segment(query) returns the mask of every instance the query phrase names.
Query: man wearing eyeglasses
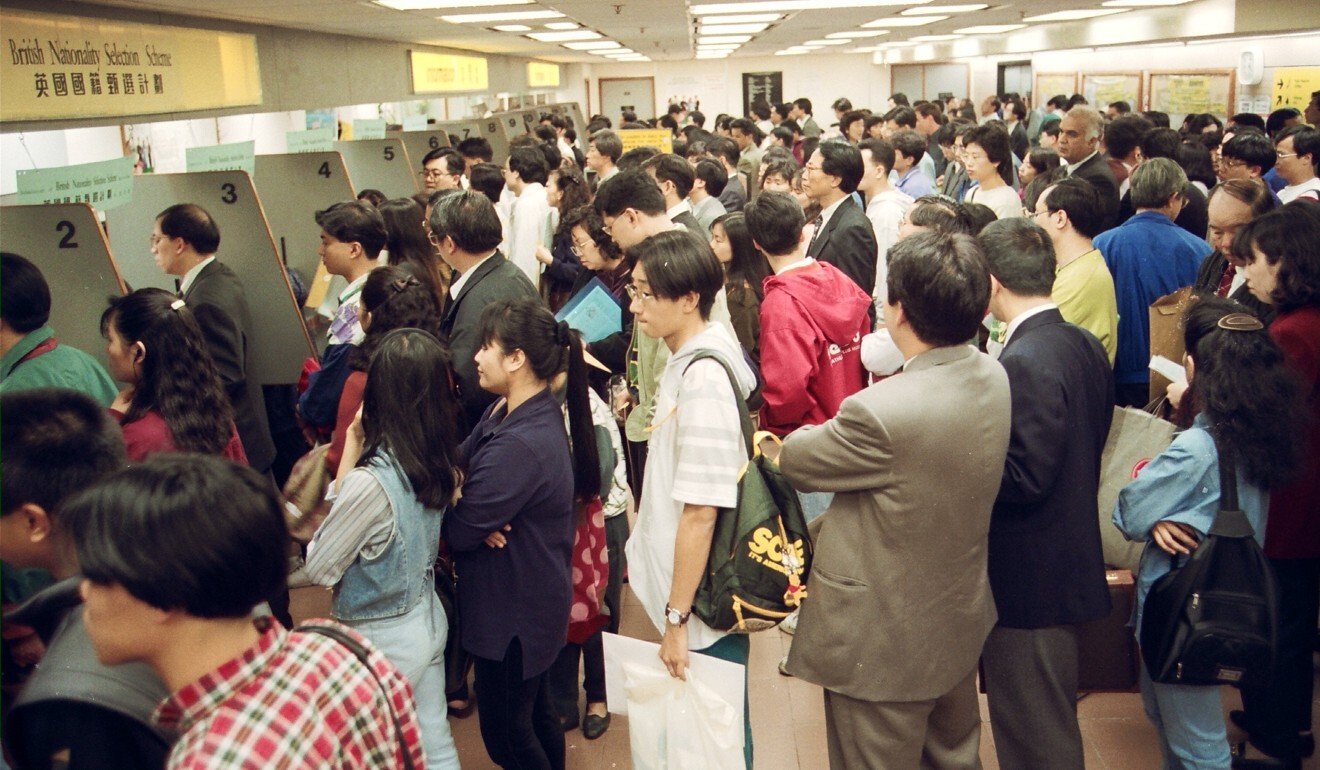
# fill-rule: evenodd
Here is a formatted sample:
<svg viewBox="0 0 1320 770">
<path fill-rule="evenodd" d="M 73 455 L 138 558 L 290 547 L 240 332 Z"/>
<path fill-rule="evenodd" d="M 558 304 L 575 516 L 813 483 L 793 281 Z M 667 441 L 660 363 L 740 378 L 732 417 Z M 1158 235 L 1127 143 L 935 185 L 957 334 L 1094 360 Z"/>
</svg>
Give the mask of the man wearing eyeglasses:
<svg viewBox="0 0 1320 770">
<path fill-rule="evenodd" d="M 446 147 L 432 150 L 423 158 L 421 176 L 426 192 L 430 192 L 460 188 L 466 165 L 464 160 L 455 149 Z"/>
<path fill-rule="evenodd" d="M 1277 172 L 1287 182 L 1287 186 L 1277 192 L 1280 199 L 1284 204 L 1299 199 L 1320 200 L 1320 181 L 1316 172 L 1317 161 L 1320 157 L 1320 130 L 1303 125 L 1296 125 L 1283 130 L 1276 138 Z"/>
</svg>

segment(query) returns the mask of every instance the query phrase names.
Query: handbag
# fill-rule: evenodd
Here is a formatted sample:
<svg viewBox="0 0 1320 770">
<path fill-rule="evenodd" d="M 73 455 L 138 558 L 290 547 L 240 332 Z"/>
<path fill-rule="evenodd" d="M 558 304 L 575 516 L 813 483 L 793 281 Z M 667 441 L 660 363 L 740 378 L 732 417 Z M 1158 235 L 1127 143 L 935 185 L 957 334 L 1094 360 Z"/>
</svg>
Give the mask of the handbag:
<svg viewBox="0 0 1320 770">
<path fill-rule="evenodd" d="M 743 436 L 750 459 L 739 476 L 736 507 L 718 509 L 706 568 L 694 597 L 693 613 L 713 630 L 746 633 L 772 628 L 789 616 L 807 595 L 805 587 L 812 559 L 812 545 L 797 493 L 782 475 L 777 464 L 759 450 L 762 439 L 780 441 L 771 433 L 754 431 L 747 404 L 737 397 Z M 733 384 L 737 381 L 725 362 L 710 351 L 696 353 L 688 366 L 705 358 L 714 358 L 725 370 Z"/>
<path fill-rule="evenodd" d="M 1107 440 L 1102 452 L 1098 493 L 1098 511 L 1103 557 L 1108 568 L 1138 572 L 1143 544 L 1129 541 L 1114 525 L 1112 515 L 1120 492 L 1149 460 L 1164 451 L 1172 441 L 1176 426 L 1146 411 L 1125 407 L 1115 407 Z"/>
<path fill-rule="evenodd" d="M 1268 681 L 1277 651 L 1278 621 L 1277 589 L 1273 572 L 1254 536 L 1254 530 L 1239 506 L 1233 457 L 1216 439 L 1219 458 L 1220 502 L 1210 532 L 1180 567 L 1174 558 L 1174 569 L 1154 582 L 1146 598 L 1140 638 L 1143 658 L 1152 681 L 1168 684 L 1241 686 Z"/>
<path fill-rule="evenodd" d="M 327 516 L 331 506 L 325 499 L 331 476 L 325 461 L 330 444 L 318 444 L 296 461 L 282 491 L 285 502 L 286 519 L 291 537 L 296 541 L 303 543 L 310 542 L 317 529 Z"/>
<path fill-rule="evenodd" d="M 608 615 L 602 613 L 603 600 L 609 574 L 609 559 L 606 546 L 603 509 L 600 497 L 596 495 L 586 502 L 577 502 L 578 515 L 572 559 L 572 597 L 567 638 L 569 643 L 582 644 L 596 632 L 605 627 L 609 620 Z"/>
</svg>

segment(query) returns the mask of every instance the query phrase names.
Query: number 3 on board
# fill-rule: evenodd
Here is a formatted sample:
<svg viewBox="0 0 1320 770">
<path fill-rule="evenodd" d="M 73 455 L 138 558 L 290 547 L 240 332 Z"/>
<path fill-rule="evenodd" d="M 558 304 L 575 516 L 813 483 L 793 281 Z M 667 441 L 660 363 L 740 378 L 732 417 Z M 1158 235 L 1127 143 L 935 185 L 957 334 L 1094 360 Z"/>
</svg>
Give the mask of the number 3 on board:
<svg viewBox="0 0 1320 770">
<path fill-rule="evenodd" d="M 235 186 L 233 183 L 224 183 L 220 186 L 224 193 L 221 197 L 221 201 L 226 204 L 232 204 L 236 202 L 237 198 L 237 194 Z"/>
</svg>

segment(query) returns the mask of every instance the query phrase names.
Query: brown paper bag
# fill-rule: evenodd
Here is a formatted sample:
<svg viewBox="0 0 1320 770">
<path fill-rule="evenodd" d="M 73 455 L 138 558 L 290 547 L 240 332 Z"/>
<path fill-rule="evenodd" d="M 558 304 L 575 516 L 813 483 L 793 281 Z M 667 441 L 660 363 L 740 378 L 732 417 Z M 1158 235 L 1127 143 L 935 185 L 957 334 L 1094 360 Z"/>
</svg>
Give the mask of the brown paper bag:
<svg viewBox="0 0 1320 770">
<path fill-rule="evenodd" d="M 1171 443 L 1175 429 L 1174 425 L 1142 410 L 1117 406 L 1114 410 L 1109 436 L 1102 453 L 1098 497 L 1098 512 L 1104 561 L 1110 568 L 1136 571 L 1144 543 L 1129 542 L 1113 523 L 1112 516 L 1120 490 L 1132 480 L 1137 469 L 1165 449 Z"/>
<path fill-rule="evenodd" d="M 1177 291 L 1159 298 L 1151 304 L 1148 311 L 1150 328 L 1149 351 L 1151 356 L 1160 355 L 1176 363 L 1182 363 L 1184 353 L 1183 330 L 1181 321 L 1186 307 L 1193 297 L 1192 287 L 1185 287 Z M 1170 380 L 1151 370 L 1149 384 L 1150 402 L 1164 397 Z"/>
</svg>

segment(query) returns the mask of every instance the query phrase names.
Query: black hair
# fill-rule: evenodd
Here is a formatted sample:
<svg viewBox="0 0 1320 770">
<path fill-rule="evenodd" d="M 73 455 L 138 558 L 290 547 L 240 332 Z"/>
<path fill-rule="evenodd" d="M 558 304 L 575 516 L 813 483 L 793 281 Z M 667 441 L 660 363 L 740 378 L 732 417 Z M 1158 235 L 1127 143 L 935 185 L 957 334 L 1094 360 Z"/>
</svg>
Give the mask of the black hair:
<svg viewBox="0 0 1320 770">
<path fill-rule="evenodd" d="M 1012 160 L 1013 156 L 1008 133 L 1002 126 L 988 125 L 979 125 L 969 130 L 963 137 L 964 148 L 974 143 L 985 153 L 989 161 L 994 164 L 999 174 L 1008 185 L 1012 183 Z"/>
<path fill-rule="evenodd" d="M 1074 178 L 1062 179 L 1044 192 L 1044 197 L 1047 209 L 1051 212 L 1062 211 L 1066 213 L 1073 228 L 1080 234 L 1088 238 L 1093 238 L 1105 229 L 1104 216 L 1099 195 L 1095 187 L 1085 180 Z"/>
<path fill-rule="evenodd" d="M 762 253 L 758 251 L 751 235 L 743 212 L 731 212 L 720 216 L 712 222 L 711 231 L 716 225 L 723 229 L 730 246 L 732 257 L 726 269 L 726 284 L 734 286 L 747 285 L 759 300 L 763 297 L 762 283 L 770 273 L 769 265 Z"/>
<path fill-rule="evenodd" d="M 962 344 L 975 337 L 988 306 L 990 290 L 989 276 L 984 257 L 974 239 L 969 235 L 928 231 L 912 235 L 896 243 L 888 253 L 887 287 L 889 304 L 900 304 L 917 337 L 928 345 L 947 346 Z"/>
<path fill-rule="evenodd" d="M 1233 253 L 1249 263 L 1255 260 L 1253 249 L 1260 252 L 1270 265 L 1278 265 L 1276 284 L 1271 296 L 1271 302 L 1280 313 L 1306 307 L 1320 308 L 1320 253 L 1315 246 L 1320 240 L 1320 212 L 1316 204 L 1305 201 L 1296 201 L 1274 210 L 1254 220 L 1241 229 L 1234 238 Z"/>
<path fill-rule="evenodd" d="M 38 505 L 50 516 L 56 516 L 66 498 L 90 486 L 103 477 L 124 466 L 125 448 L 121 432 L 102 406 L 83 393 L 61 388 L 39 388 L 0 394 L 0 465 L 5 470 L 0 476 L 0 499 L 3 503 L 3 514 L 7 515 L 25 504 Z"/>
<path fill-rule="evenodd" d="M 1251 218 L 1256 219 L 1273 210 L 1277 204 L 1277 200 L 1263 181 L 1255 178 L 1239 178 L 1224 181 L 1211 190 L 1209 198 L 1212 199 L 1219 195 L 1227 195 L 1248 206 L 1251 211 Z"/>
<path fill-rule="evenodd" d="M 793 253 L 798 247 L 805 222 L 805 216 L 799 203 L 790 193 L 772 192 L 763 192 L 745 204 L 746 228 L 753 240 L 770 256 L 783 256 Z"/>
<path fill-rule="evenodd" d="M 750 105 L 749 113 L 754 116 L 759 120 L 770 120 L 771 108 L 768 102 L 762 99 L 758 99 Z"/>
<path fill-rule="evenodd" d="M 787 148 L 791 148 L 795 143 L 795 137 L 799 134 L 791 128 L 789 124 L 786 123 L 774 128 L 771 132 L 771 136 Z"/>
<path fill-rule="evenodd" d="M 429 151 L 423 159 L 422 164 L 423 168 L 433 160 L 439 159 L 443 161 L 444 169 L 450 176 L 459 176 L 465 171 L 466 164 L 461 154 L 452 147 L 443 147 Z"/>
<path fill-rule="evenodd" d="M 387 232 L 388 265 L 410 264 L 417 267 L 419 275 L 428 288 L 439 298 L 443 281 L 439 268 L 439 260 L 427 237 L 423 221 L 425 210 L 410 198 L 401 198 L 383 202 L 378 208 Z"/>
<path fill-rule="evenodd" d="M 498 165 L 487 162 L 474 164 L 469 173 L 469 188 L 481 193 L 493 203 L 498 202 L 505 184 L 502 171 Z"/>
<path fill-rule="evenodd" d="M 845 194 L 850 194 L 856 190 L 864 172 L 864 168 L 860 152 L 856 147 L 839 141 L 821 142 L 816 149 L 821 155 L 821 173 L 839 178 L 839 190 Z"/>
<path fill-rule="evenodd" d="M 589 143 L 594 144 L 598 153 L 609 158 L 612 163 L 617 163 L 623 151 L 622 142 L 618 134 L 607 128 L 595 132 L 590 135 Z"/>
<path fill-rule="evenodd" d="M 833 110 L 839 112 L 848 112 L 853 110 L 853 106 L 850 100 L 845 97 L 840 97 L 833 102 L 832 107 Z"/>
<path fill-rule="evenodd" d="M 663 195 L 655 180 L 645 171 L 636 169 L 621 172 L 603 183 L 598 190 L 593 204 L 602 217 L 619 217 L 626 209 L 631 208 L 648 215 L 663 215 L 667 210 Z"/>
<path fill-rule="evenodd" d="M 684 200 L 691 191 L 695 176 L 692 166 L 681 156 L 670 153 L 663 153 L 648 160 L 644 167 L 654 173 L 657 183 L 668 182 L 672 183 L 679 198 Z"/>
<path fill-rule="evenodd" d="M 1104 128 L 1103 135 L 1106 148 L 1110 156 L 1117 159 L 1127 158 L 1140 144 L 1143 137 L 1154 128 L 1153 124 L 1140 115 L 1126 114 L 1109 122 Z"/>
<path fill-rule="evenodd" d="M 373 207 L 377 207 L 387 199 L 384 193 L 376 189 L 369 188 L 361 191 L 356 195 L 356 200 L 369 205 Z"/>
<path fill-rule="evenodd" d="M 1049 297 L 1053 288 L 1057 264 L 1052 244 L 1046 232 L 1030 220 L 1022 217 L 1014 217 L 994 221 L 986 225 L 977 236 L 990 274 L 1011 293 L 1024 297 Z"/>
<path fill-rule="evenodd" d="M 628 109 L 621 110 L 621 121 L 624 123 L 628 123 L 637 122 L 637 116 L 635 111 Z"/>
<path fill-rule="evenodd" d="M 511 150 L 508 160 L 509 170 L 513 173 L 517 173 L 525 184 L 539 183 L 543 184 L 547 181 L 549 168 L 544 155 L 539 149 L 532 147 L 522 147 Z"/>
<path fill-rule="evenodd" d="M 548 173 L 557 169 L 564 164 L 564 157 L 559 148 L 557 141 L 546 141 L 539 144 L 537 148 L 541 154 Z"/>
<path fill-rule="evenodd" d="M 199 205 L 186 203 L 171 206 L 157 215 L 161 233 L 170 238 L 181 238 L 199 254 L 208 255 L 218 251 L 220 242 L 220 233 L 218 227 L 209 213 Z"/>
<path fill-rule="evenodd" d="M 1222 133 L 1222 123 L 1217 117 L 1209 113 L 1199 113 L 1191 116 L 1184 122 L 1184 131 L 1189 134 L 1201 134 L 1205 129 L 1213 126 L 1218 132 Z"/>
<path fill-rule="evenodd" d="M 912 159 L 913 165 L 918 164 L 927 150 L 928 141 L 913 129 L 904 129 L 894 133 L 889 140 L 896 151 Z M 955 130 L 955 139 L 958 134 Z"/>
<path fill-rule="evenodd" d="M 1230 453 L 1239 471 L 1251 482 L 1269 490 L 1292 481 L 1301 462 L 1304 441 L 1298 427 L 1307 424 L 1299 396 L 1299 379 L 1284 360 L 1283 354 L 1262 324 L 1257 330 L 1221 329 L 1219 321 L 1232 313 L 1248 313 L 1244 307 L 1231 300 L 1208 295 L 1189 304 L 1183 318 L 1185 349 L 1194 361 L 1194 372 L 1190 385 L 1196 406 L 1209 420 L 1218 445 Z"/>
<path fill-rule="evenodd" d="M 483 193 L 468 190 L 448 196 L 432 207 L 428 221 L 433 234 L 439 243 L 445 237 L 451 238 L 458 249 L 470 254 L 485 254 L 497 248 L 503 239 L 502 225 L 491 200 Z"/>
<path fill-rule="evenodd" d="M 550 125 L 538 124 L 532 132 L 535 137 L 543 142 L 557 142 L 558 135 L 553 126 Z"/>
<path fill-rule="evenodd" d="M 662 153 L 658 148 L 646 146 L 647 147 L 636 147 L 629 150 L 620 156 L 616 164 L 620 171 L 626 171 L 639 169 L 643 167 L 648 160 Z"/>
<path fill-rule="evenodd" d="M 761 170 L 761 181 L 764 185 L 764 180 L 771 175 L 777 175 L 784 179 L 787 183 L 791 184 L 794 177 L 800 169 L 795 162 L 787 159 L 773 160 L 764 164 Z"/>
<path fill-rule="evenodd" d="M 10 252 L 0 252 L 0 315 L 6 324 L 16 332 L 25 334 L 44 326 L 49 320 L 52 299 L 49 287 L 40 270 L 28 259 Z"/>
<path fill-rule="evenodd" d="M 1144 134 L 1140 142 L 1141 149 L 1144 160 L 1148 161 L 1155 158 L 1168 158 L 1176 161 L 1181 143 L 1181 136 L 1175 129 L 1158 127 Z"/>
<path fill-rule="evenodd" d="M 1018 99 L 1013 99 L 1008 102 L 1008 105 L 1013 115 L 1020 120 L 1025 120 L 1027 116 L 1027 109 L 1024 103 Z"/>
<path fill-rule="evenodd" d="M 705 120 L 706 116 L 700 110 L 693 110 L 688 113 L 688 117 L 691 123 L 699 127 L 704 127 Z"/>
<path fill-rule="evenodd" d="M 888 122 L 893 121 L 899 126 L 903 128 L 915 128 L 916 122 L 916 112 L 911 107 L 903 106 L 897 106 L 886 114 L 883 118 Z"/>
<path fill-rule="evenodd" d="M 849 110 L 840 118 L 839 125 L 840 131 L 846 139 L 850 126 L 859 121 L 863 121 L 863 127 L 865 130 L 865 114 L 857 110 Z"/>
<path fill-rule="evenodd" d="M 695 233 L 680 229 L 653 234 L 629 251 L 635 265 L 640 265 L 645 271 L 647 280 L 653 293 L 661 299 L 676 300 L 690 293 L 698 294 L 698 309 L 703 320 L 708 320 L 716 296 L 724 284 L 723 269 L 707 242 Z"/>
<path fill-rule="evenodd" d="M 388 236 L 383 218 L 375 206 L 354 200 L 339 202 L 315 213 L 316 224 L 327 234 L 344 243 L 359 243 L 368 259 L 376 259 L 386 244 Z"/>
<path fill-rule="evenodd" d="M 729 166 L 736 166 L 740 157 L 739 151 L 735 142 L 727 137 L 717 136 L 707 142 L 707 149 L 710 154 L 717 159 L 723 159 Z"/>
<path fill-rule="evenodd" d="M 560 217 L 560 221 L 555 233 L 556 237 L 569 232 L 568 228 L 564 223 L 564 218 L 569 211 L 585 205 L 589 205 L 591 198 L 591 194 L 584 177 L 576 165 L 565 165 L 553 170 L 560 197 L 560 202 L 557 207 Z"/>
<path fill-rule="evenodd" d="M 1058 94 L 1053 96 L 1046 102 L 1046 106 L 1063 110 L 1066 110 L 1069 106 L 1069 101 L 1067 96 L 1063 94 Z"/>
<path fill-rule="evenodd" d="M 995 211 L 984 204 L 972 202 L 964 202 L 960 204 L 970 224 L 972 235 L 979 235 L 986 226 L 998 219 Z"/>
<path fill-rule="evenodd" d="M 370 321 L 361 342 L 349 353 L 348 364 L 352 370 L 367 371 L 373 356 L 383 339 L 390 331 L 400 328 L 417 328 L 441 338 L 439 301 L 436 293 L 419 275 L 422 271 L 413 265 L 377 267 L 370 272 L 360 294 L 363 307 L 370 315 Z"/>
<path fill-rule="evenodd" d="M 895 151 L 893 145 L 885 139 L 865 139 L 858 144 L 859 151 L 870 151 L 874 163 L 884 168 L 886 173 L 893 169 Z"/>
<path fill-rule="evenodd" d="M 609 261 L 623 258 L 624 254 L 612 237 L 606 232 L 600 215 L 591 204 L 585 204 L 566 211 L 562 216 L 560 226 L 561 232 L 571 234 L 574 227 L 581 227 L 601 253 L 602 257 Z"/>
<path fill-rule="evenodd" d="M 906 214 L 909 224 L 938 232 L 971 234 L 973 230 L 973 223 L 966 210 L 962 205 L 944 196 L 928 195 L 917 198 Z"/>
<path fill-rule="evenodd" d="M 739 118 L 734 120 L 730 124 L 730 131 L 736 130 L 751 137 L 753 144 L 760 144 L 764 138 L 764 132 L 752 121 L 746 118 Z"/>
<path fill-rule="evenodd" d="M 520 349 L 524 354 L 531 371 L 538 379 L 548 382 L 561 372 L 567 372 L 566 399 L 574 474 L 574 489 L 579 500 L 586 500 L 600 492 L 601 473 L 589 403 L 587 372 L 579 336 L 566 322 L 556 320 L 547 307 L 537 298 L 524 298 L 497 301 L 486 307 L 481 314 L 480 337 L 484 345 L 497 344 L 506 355 Z"/>
<path fill-rule="evenodd" d="M 83 577 L 96 584 L 121 586 L 133 597 L 159 610 L 180 610 L 193 617 L 207 619 L 236 619 L 248 616 L 255 606 L 284 589 L 288 566 L 289 536 L 280 499 L 270 481 L 256 471 L 215 457 L 192 454 L 161 454 L 114 474 L 69 501 L 64 512 Z"/>
<path fill-rule="evenodd" d="M 809 115 L 812 115 L 812 104 L 809 98 L 801 97 L 803 98 L 798 98 L 793 101 L 793 105 L 802 110 Z"/>
<path fill-rule="evenodd" d="M 699 160 L 693 169 L 695 178 L 702 179 L 708 194 L 717 197 L 722 193 L 728 182 L 728 175 L 721 162 L 709 159 Z"/>
<path fill-rule="evenodd" d="M 1037 148 L 1032 149 L 1025 160 L 1038 175 L 1048 173 L 1060 167 L 1061 159 L 1056 150 L 1048 148 Z"/>
<path fill-rule="evenodd" d="M 1208 190 L 1218 182 L 1209 150 L 1201 142 L 1194 140 L 1187 140 L 1180 145 L 1177 161 L 1184 170 L 1189 180 L 1193 182 L 1200 181 Z"/>
<path fill-rule="evenodd" d="M 1276 142 L 1280 137 L 1277 136 L 1278 132 L 1285 129 L 1288 120 L 1299 119 L 1303 116 L 1298 109 L 1291 107 L 1282 107 L 1271 112 L 1267 117 L 1265 121 L 1265 127 L 1266 133 L 1275 138 Z"/>
<path fill-rule="evenodd" d="M 683 149 L 683 155 L 687 160 L 692 161 L 695 159 L 700 159 L 708 155 L 705 139 L 697 138 L 687 142 Z"/>
<path fill-rule="evenodd" d="M 905 106 L 909 105 L 909 98 L 904 92 L 897 92 L 888 97 L 893 101 L 896 106 Z"/>
<path fill-rule="evenodd" d="M 465 158 L 477 158 L 484 162 L 488 163 L 492 161 L 493 157 L 493 150 L 488 140 L 483 137 L 468 137 L 457 144 L 456 148 L 459 154 Z"/>
<path fill-rule="evenodd" d="M 1108 104 L 1107 106 L 1113 109 L 1121 115 L 1126 115 L 1132 112 L 1132 106 L 1127 101 L 1116 101 Z"/>
<path fill-rule="evenodd" d="M 1219 147 L 1221 158 L 1230 158 L 1241 161 L 1248 166 L 1259 166 L 1262 175 L 1274 167 L 1277 161 L 1277 153 L 1273 143 L 1262 131 L 1244 130 L 1236 133 Z"/>
<path fill-rule="evenodd" d="M 1171 128 L 1170 119 L 1167 112 L 1152 110 L 1141 111 L 1140 115 L 1148 120 L 1157 128 Z"/>
<path fill-rule="evenodd" d="M 1320 130 L 1304 124 L 1298 124 L 1284 129 L 1278 133 L 1275 139 L 1276 145 L 1283 140 L 1291 137 L 1293 140 L 1294 152 L 1299 156 L 1311 155 L 1313 169 L 1320 169 Z"/>
<path fill-rule="evenodd" d="M 666 111 L 668 115 L 675 115 L 680 114 L 685 111 L 685 105 L 678 103 L 672 103 L 674 104 L 669 104 Z"/>
<path fill-rule="evenodd" d="M 440 510 L 451 503 L 460 478 L 458 470 L 458 398 L 449 370 L 450 358 L 447 348 L 439 341 L 437 317 L 434 330 L 401 326 L 381 336 L 370 359 L 362 405 L 362 423 L 365 436 L 364 448 L 357 467 L 365 466 L 371 458 L 387 453 L 402 469 L 418 500 L 427 508 Z M 375 330 L 377 321 L 374 316 L 369 333 Z"/>
<path fill-rule="evenodd" d="M 1041 134 L 1057 138 L 1060 132 L 1060 121 L 1056 120 L 1053 120 L 1046 123 L 1041 130 Z"/>
<path fill-rule="evenodd" d="M 168 428 L 178 451 L 219 454 L 225 449 L 233 430 L 233 409 L 191 309 L 179 302 L 171 292 L 155 288 L 143 288 L 120 297 L 112 297 L 101 318 L 101 332 L 107 336 L 111 326 L 128 347 L 140 342 L 146 349 L 133 395 L 123 419 L 125 424 L 137 421 L 152 411 L 158 413 Z"/>
<path fill-rule="evenodd" d="M 1235 130 L 1247 127 L 1259 129 L 1263 133 L 1266 129 L 1265 120 L 1259 115 L 1252 113 L 1239 113 L 1234 115 L 1229 119 L 1229 123 Z"/>
<path fill-rule="evenodd" d="M 789 113 L 794 105 L 790 102 L 785 102 L 771 105 L 774 112 L 780 117 L 781 121 L 789 119 Z"/>
</svg>

